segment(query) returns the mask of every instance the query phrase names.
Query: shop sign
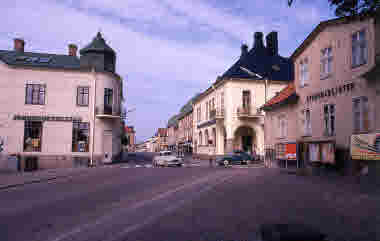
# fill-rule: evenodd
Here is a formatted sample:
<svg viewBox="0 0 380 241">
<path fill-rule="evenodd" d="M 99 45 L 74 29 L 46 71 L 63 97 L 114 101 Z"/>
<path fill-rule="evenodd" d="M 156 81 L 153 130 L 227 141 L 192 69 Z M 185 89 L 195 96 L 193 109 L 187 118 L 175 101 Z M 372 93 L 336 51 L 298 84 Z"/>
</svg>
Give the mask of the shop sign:
<svg viewBox="0 0 380 241">
<path fill-rule="evenodd" d="M 75 121 L 81 121 L 82 119 L 81 117 L 59 116 L 41 116 L 23 115 L 14 115 L 14 116 L 13 120 L 17 120 L 34 121 L 66 121 L 70 122 Z"/>
<path fill-rule="evenodd" d="M 323 90 L 307 97 L 307 102 L 310 102 L 315 101 L 321 99 L 325 97 L 336 96 L 344 93 L 345 92 L 351 91 L 354 89 L 355 85 L 355 83 L 351 82 L 353 83 L 350 83 L 342 85 L 332 88 Z"/>
<path fill-rule="evenodd" d="M 289 143 L 285 144 L 285 158 L 288 160 L 296 160 L 297 158 L 297 144 L 295 143 Z"/>
<path fill-rule="evenodd" d="M 380 160 L 380 133 L 372 133 L 370 134 L 364 134 L 352 135 L 351 138 L 351 149 L 350 147 L 351 154 L 351 158 L 357 160 Z"/>
</svg>

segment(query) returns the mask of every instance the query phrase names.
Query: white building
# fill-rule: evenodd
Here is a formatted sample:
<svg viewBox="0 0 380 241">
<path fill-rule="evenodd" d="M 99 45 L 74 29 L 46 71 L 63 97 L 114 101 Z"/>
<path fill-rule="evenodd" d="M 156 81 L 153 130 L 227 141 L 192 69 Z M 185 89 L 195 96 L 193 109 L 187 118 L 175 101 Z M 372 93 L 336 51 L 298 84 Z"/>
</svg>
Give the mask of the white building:
<svg viewBox="0 0 380 241">
<path fill-rule="evenodd" d="M 220 77 L 218 77 L 214 84 L 205 91 L 193 103 L 194 153 L 205 155 L 218 155 L 230 152 L 237 149 L 264 155 L 264 113 L 259 111 L 259 107 L 263 105 L 267 99 L 271 98 L 291 81 L 293 80 L 293 65 L 290 59 L 282 57 L 278 55 L 278 48 L 277 33 L 273 32 L 269 33 L 266 38 L 267 46 L 265 47 L 263 41 L 263 34 L 260 32 L 256 32 L 253 47 L 249 51 L 247 45 L 242 45 L 241 51 L 241 55 L 237 62 Z"/>
<path fill-rule="evenodd" d="M 80 50 L 81 57 L 77 56 L 77 46 L 70 44 L 68 55 L 62 55 L 46 53 L 24 52 L 25 41 L 18 39 L 14 39 L 14 50 L 0 50 L 0 135 L 5 141 L 5 154 L 20 154 L 22 168 L 31 168 L 30 157 L 37 157 L 38 168 L 67 167 L 89 163 L 95 164 L 101 161 L 109 161 L 120 153 L 121 149 L 122 119 L 122 78 L 115 73 L 116 53 L 106 43 L 99 32 L 89 45 Z"/>
</svg>

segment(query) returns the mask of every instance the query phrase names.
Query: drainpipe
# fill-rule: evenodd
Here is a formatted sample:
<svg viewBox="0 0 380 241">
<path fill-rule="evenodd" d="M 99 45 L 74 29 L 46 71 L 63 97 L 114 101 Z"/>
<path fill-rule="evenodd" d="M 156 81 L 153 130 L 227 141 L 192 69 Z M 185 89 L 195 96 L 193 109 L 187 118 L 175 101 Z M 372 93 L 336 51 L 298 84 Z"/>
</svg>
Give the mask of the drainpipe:
<svg viewBox="0 0 380 241">
<path fill-rule="evenodd" d="M 92 140 L 91 147 L 92 145 L 91 151 L 90 166 L 93 166 L 93 156 L 94 150 L 95 132 L 95 120 L 96 120 L 95 116 L 96 96 L 96 73 L 94 67 L 92 70 L 94 78 L 94 87 L 93 104 L 93 117 L 92 115 L 93 120 L 92 129 Z"/>
</svg>

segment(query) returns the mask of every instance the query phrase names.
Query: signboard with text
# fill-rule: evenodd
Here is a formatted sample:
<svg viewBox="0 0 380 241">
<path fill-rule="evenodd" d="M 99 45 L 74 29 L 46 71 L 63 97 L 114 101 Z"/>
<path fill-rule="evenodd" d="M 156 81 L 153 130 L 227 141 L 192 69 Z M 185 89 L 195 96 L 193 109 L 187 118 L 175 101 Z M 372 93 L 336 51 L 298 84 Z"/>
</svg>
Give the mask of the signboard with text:
<svg viewBox="0 0 380 241">
<path fill-rule="evenodd" d="M 380 133 L 372 133 L 370 134 L 364 134 L 352 135 L 351 138 L 351 149 L 350 147 L 351 154 L 351 158 L 355 160 L 380 160 Z"/>
</svg>

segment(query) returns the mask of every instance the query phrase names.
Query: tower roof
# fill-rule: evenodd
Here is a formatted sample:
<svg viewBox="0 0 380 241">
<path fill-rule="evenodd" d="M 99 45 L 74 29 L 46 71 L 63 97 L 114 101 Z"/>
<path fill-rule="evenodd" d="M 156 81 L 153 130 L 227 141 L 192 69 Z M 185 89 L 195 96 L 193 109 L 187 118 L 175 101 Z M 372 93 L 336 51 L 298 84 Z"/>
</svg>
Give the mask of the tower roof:
<svg viewBox="0 0 380 241">
<path fill-rule="evenodd" d="M 102 36 L 100 32 L 98 32 L 96 36 L 96 37 L 93 38 L 92 42 L 85 47 L 80 50 L 80 53 L 81 55 L 89 52 L 101 52 L 106 53 L 104 52 L 115 54 L 115 52 L 106 42 Z"/>
</svg>

